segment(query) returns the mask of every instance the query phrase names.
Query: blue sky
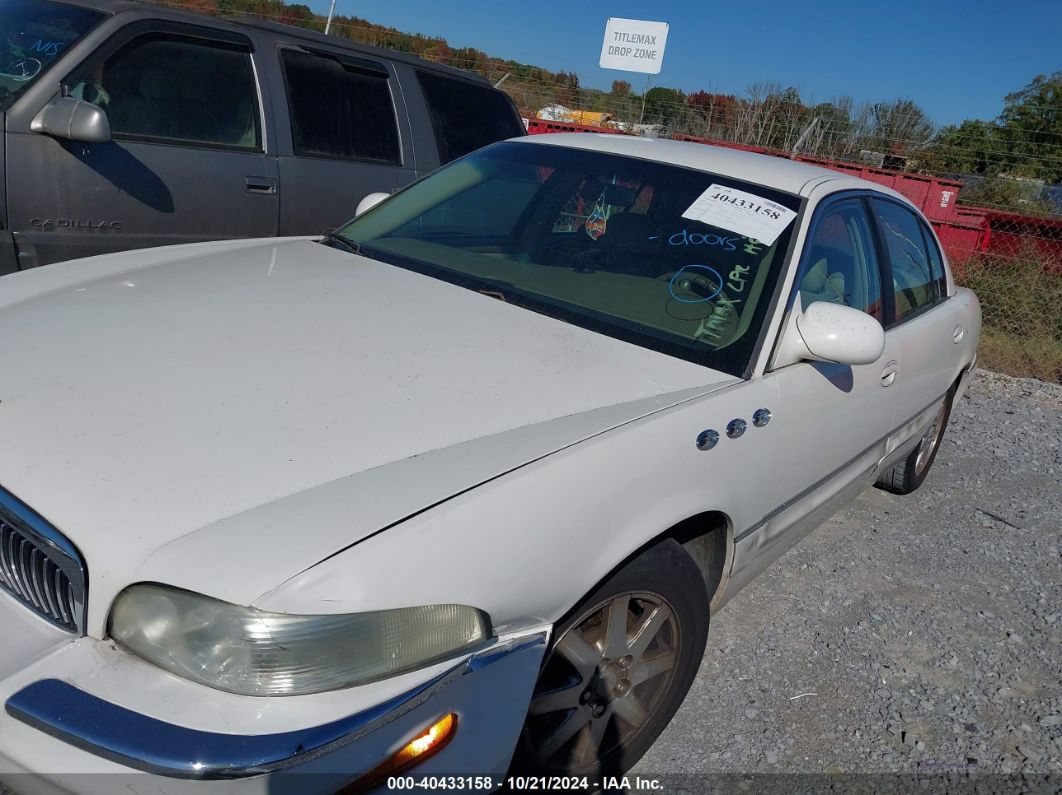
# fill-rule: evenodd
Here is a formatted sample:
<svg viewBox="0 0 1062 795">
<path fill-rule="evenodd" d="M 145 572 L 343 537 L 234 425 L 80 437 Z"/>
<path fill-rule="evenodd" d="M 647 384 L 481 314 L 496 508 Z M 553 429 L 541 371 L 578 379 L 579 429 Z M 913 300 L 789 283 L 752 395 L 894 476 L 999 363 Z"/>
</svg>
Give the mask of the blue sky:
<svg viewBox="0 0 1062 795">
<path fill-rule="evenodd" d="M 582 85 L 608 89 L 613 79 L 628 79 L 643 88 L 646 76 L 599 69 L 598 62 L 606 18 L 612 16 L 667 21 L 670 29 L 662 74 L 653 77 L 653 85 L 741 94 L 752 82 L 765 81 L 797 86 L 805 100 L 824 101 L 846 93 L 858 101 L 912 98 L 938 123 L 952 123 L 968 118 L 993 119 L 1000 111 L 1004 95 L 1025 86 L 1035 75 L 1062 69 L 1062 2 L 1055 0 L 902 0 L 874 3 L 846 0 L 799 2 L 702 0 L 641 2 L 624 0 L 596 3 L 573 0 L 432 0 L 337 0 L 337 13 L 354 15 L 406 31 L 444 36 L 452 46 L 474 46 L 493 55 L 578 73 Z M 310 0 L 310 7 L 327 14 L 328 0 Z"/>
</svg>

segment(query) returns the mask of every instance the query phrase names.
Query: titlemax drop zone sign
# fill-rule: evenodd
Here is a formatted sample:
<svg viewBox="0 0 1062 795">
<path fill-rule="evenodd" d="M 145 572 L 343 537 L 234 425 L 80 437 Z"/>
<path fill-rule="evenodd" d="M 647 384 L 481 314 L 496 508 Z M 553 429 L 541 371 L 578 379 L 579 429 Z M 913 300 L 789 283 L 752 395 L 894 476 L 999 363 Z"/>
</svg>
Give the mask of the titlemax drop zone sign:
<svg viewBox="0 0 1062 795">
<path fill-rule="evenodd" d="M 668 30 L 668 23 L 618 18 L 608 18 L 599 64 L 603 68 L 653 74 L 660 74 Z"/>
</svg>

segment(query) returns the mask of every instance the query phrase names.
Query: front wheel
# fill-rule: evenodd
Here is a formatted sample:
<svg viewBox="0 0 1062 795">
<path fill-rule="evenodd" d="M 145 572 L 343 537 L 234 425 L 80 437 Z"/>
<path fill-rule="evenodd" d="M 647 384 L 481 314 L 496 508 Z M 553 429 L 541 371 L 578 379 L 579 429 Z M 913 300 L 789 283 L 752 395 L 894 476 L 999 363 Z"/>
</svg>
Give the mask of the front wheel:
<svg viewBox="0 0 1062 795">
<path fill-rule="evenodd" d="M 911 493 L 921 485 L 928 473 L 937 453 L 950 417 L 954 388 L 944 399 L 943 403 L 918 444 L 907 458 L 888 471 L 879 476 L 876 483 L 878 487 L 895 494 L 903 495 Z"/>
<path fill-rule="evenodd" d="M 690 688 L 704 652 L 709 624 L 709 599 L 703 576 L 694 562 L 674 540 L 668 540 L 655 545 L 616 572 L 556 626 L 552 644 L 543 662 L 511 769 L 518 774 L 583 776 L 622 775 L 642 756 L 668 724 Z"/>
</svg>

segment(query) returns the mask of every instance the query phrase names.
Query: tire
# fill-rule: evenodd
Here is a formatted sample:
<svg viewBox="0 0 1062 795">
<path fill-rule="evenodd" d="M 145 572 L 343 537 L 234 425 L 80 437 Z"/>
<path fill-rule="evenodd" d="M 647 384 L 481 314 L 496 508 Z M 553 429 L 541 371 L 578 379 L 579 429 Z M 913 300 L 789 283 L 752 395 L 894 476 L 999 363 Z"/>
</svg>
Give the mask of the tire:
<svg viewBox="0 0 1062 795">
<path fill-rule="evenodd" d="M 546 652 L 510 770 L 514 775 L 620 776 L 634 765 L 667 726 L 691 686 L 703 656 L 709 625 L 709 597 L 700 569 L 677 542 L 668 540 L 653 546 L 615 572 L 556 625 L 551 646 Z M 622 609 L 625 620 L 622 625 L 609 622 Z"/>
<path fill-rule="evenodd" d="M 875 485 L 882 489 L 898 495 L 910 494 L 919 488 L 927 475 L 934 461 L 950 417 L 954 392 L 954 387 L 945 398 L 938 412 L 917 445 L 907 458 L 888 471 L 879 476 Z"/>
</svg>

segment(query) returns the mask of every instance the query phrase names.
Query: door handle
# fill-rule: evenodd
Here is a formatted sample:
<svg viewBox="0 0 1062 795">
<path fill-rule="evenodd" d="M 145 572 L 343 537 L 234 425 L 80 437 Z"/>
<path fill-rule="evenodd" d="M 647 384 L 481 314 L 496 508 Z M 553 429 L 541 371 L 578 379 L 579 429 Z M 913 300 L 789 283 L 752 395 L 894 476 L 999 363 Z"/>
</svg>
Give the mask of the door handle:
<svg viewBox="0 0 1062 795">
<path fill-rule="evenodd" d="M 884 367 L 881 374 L 881 386 L 886 387 L 891 386 L 895 380 L 899 369 L 898 364 L 895 360 L 890 360 Z"/>
<path fill-rule="evenodd" d="M 245 178 L 246 193 L 269 195 L 276 195 L 278 191 L 277 182 L 276 178 L 255 176 L 249 176 Z"/>
</svg>

